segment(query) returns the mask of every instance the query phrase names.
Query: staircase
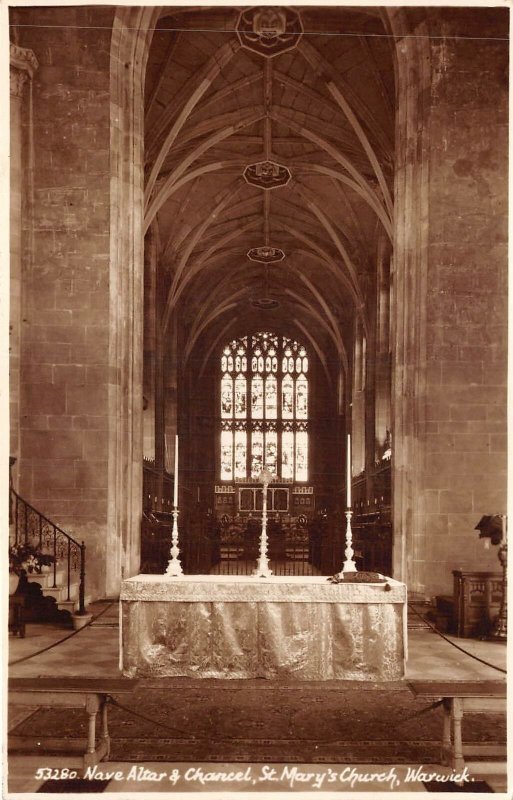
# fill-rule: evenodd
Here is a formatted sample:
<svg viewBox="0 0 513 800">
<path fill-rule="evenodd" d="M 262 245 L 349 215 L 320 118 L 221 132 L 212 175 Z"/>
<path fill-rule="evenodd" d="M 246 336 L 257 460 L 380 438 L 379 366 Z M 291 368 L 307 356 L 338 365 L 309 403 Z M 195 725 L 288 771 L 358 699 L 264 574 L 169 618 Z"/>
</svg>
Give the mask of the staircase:
<svg viewBox="0 0 513 800">
<path fill-rule="evenodd" d="M 78 579 L 74 579 L 70 584 L 70 595 L 68 600 L 67 584 L 64 571 L 57 568 L 57 586 L 53 587 L 53 572 L 36 574 L 28 574 L 26 578 L 29 584 L 36 583 L 41 587 L 43 596 L 53 598 L 56 603 L 56 607 L 60 610 L 68 611 L 71 613 L 78 611 L 80 606 L 80 584 Z M 85 597 L 84 604 L 86 605 L 90 602 L 90 598 Z"/>
<path fill-rule="evenodd" d="M 54 600 L 57 610 L 84 613 L 87 600 L 85 594 L 85 544 L 77 541 L 28 503 L 11 486 L 10 490 L 9 527 L 9 537 L 10 545 L 17 544 L 29 545 L 39 552 L 52 556 L 54 562 L 40 573 L 28 573 L 23 577 L 27 584 L 39 584 L 43 596 Z"/>
</svg>

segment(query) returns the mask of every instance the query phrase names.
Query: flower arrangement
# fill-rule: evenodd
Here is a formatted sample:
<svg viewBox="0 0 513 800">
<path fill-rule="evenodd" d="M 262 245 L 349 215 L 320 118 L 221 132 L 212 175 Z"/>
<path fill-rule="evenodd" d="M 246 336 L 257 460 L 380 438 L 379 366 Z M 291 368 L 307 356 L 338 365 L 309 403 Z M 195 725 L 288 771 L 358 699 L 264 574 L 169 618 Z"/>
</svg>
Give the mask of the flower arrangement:
<svg viewBox="0 0 513 800">
<path fill-rule="evenodd" d="M 49 566 L 54 563 L 55 559 L 53 555 L 42 552 L 36 548 L 28 544 L 17 543 L 9 545 L 9 572 L 19 575 L 26 574 L 41 574 L 43 566 Z"/>
</svg>

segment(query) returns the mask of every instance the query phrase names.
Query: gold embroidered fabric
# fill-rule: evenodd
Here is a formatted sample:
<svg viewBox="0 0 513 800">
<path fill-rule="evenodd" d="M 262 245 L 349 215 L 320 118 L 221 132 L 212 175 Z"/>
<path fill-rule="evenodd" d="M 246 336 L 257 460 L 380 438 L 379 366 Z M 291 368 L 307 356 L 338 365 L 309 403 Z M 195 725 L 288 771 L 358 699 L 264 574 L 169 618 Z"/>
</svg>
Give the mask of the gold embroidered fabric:
<svg viewBox="0 0 513 800">
<path fill-rule="evenodd" d="M 405 642 L 403 613 L 407 587 L 390 579 L 391 591 L 385 592 L 382 584 L 329 585 L 324 577 L 259 579 L 234 576 L 190 576 L 178 579 L 166 579 L 161 576 L 137 576 L 122 583 L 122 622 L 123 674 L 129 677 L 150 676 L 220 678 L 253 678 L 315 680 L 396 680 L 404 676 Z M 135 591 L 141 592 L 138 600 L 134 598 Z"/>
<path fill-rule="evenodd" d="M 282 576 L 273 576 L 269 578 L 261 578 L 250 576 L 222 575 L 194 575 L 175 578 L 167 578 L 161 575 L 139 575 L 122 582 L 120 600 L 174 601 L 257 602 L 321 602 L 326 603 L 341 602 L 364 603 L 406 603 L 406 584 L 387 578 L 388 591 L 384 583 L 369 584 L 365 583 L 330 584 L 325 576 L 306 576 L 302 577 Z"/>
</svg>

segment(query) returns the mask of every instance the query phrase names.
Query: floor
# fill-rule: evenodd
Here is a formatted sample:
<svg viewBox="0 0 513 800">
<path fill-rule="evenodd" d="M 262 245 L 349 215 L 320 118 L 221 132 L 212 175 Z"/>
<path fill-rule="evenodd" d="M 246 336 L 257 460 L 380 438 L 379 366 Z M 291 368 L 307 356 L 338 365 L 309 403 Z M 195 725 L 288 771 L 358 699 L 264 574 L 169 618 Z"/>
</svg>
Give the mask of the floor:
<svg viewBox="0 0 513 800">
<path fill-rule="evenodd" d="M 447 768 L 431 765 L 425 768 L 425 773 L 437 771 L 430 785 L 428 774 L 419 774 L 420 764 L 392 766 L 323 764 L 311 765 L 262 764 L 154 763 L 136 764 L 107 762 L 100 764 L 93 778 L 104 780 L 93 791 L 126 793 L 153 792 L 172 792 L 174 797 L 199 792 L 225 791 L 253 794 L 257 792 L 295 792 L 304 791 L 337 793 L 349 791 L 416 792 L 435 791 L 443 791 L 442 777 L 450 772 Z M 70 633 L 57 626 L 28 624 L 25 639 L 9 637 L 10 676 L 33 677 L 47 675 L 73 676 L 90 674 L 92 669 L 103 676 L 118 676 L 119 631 L 117 603 L 103 602 L 90 607 L 96 617 L 92 625 L 54 647 L 31 658 L 25 658 L 51 645 Z M 462 653 L 411 615 L 407 679 L 503 679 L 502 673 Z M 63 792 L 63 769 L 73 767 L 73 757 L 46 758 L 43 766 L 38 756 L 10 755 L 8 763 L 10 793 L 37 792 L 47 778 L 56 777 L 62 782 L 55 791 Z M 452 638 L 452 642 L 481 659 L 504 669 L 506 665 L 506 648 L 505 643 Z M 506 776 L 495 767 L 485 764 L 471 774 L 470 782 L 463 784 L 463 792 L 486 791 L 478 781 L 485 780 L 492 791 L 501 794 L 506 791 Z M 13 728 L 36 709 L 11 707 L 9 711 L 9 729 Z M 44 766 L 55 772 L 36 772 Z"/>
</svg>

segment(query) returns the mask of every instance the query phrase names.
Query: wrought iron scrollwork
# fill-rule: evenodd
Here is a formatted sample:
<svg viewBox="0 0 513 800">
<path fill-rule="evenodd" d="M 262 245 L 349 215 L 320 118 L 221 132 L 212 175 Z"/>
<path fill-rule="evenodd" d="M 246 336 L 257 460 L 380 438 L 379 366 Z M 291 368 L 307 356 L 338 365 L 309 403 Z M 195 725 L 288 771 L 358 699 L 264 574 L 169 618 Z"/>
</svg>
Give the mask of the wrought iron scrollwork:
<svg viewBox="0 0 513 800">
<path fill-rule="evenodd" d="M 71 600 L 72 573 L 79 573 L 79 612 L 85 612 L 85 543 L 80 543 L 28 503 L 11 487 L 10 494 L 13 521 L 10 528 L 10 545 L 24 545 L 29 547 L 37 554 L 36 559 L 39 563 L 34 565 L 35 574 L 41 574 L 45 555 L 52 569 L 53 577 L 53 588 L 57 588 L 57 580 L 62 581 L 67 590 L 67 600 Z"/>
</svg>

